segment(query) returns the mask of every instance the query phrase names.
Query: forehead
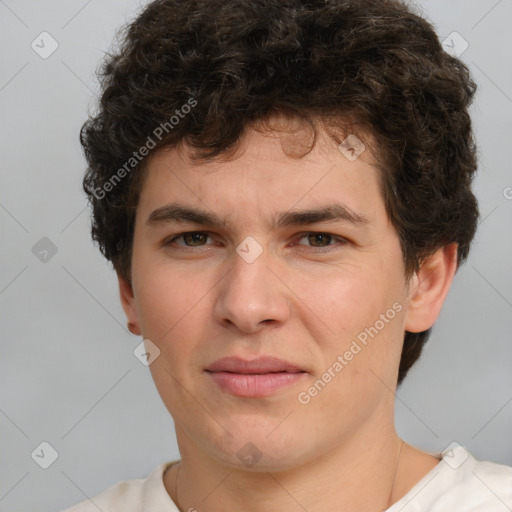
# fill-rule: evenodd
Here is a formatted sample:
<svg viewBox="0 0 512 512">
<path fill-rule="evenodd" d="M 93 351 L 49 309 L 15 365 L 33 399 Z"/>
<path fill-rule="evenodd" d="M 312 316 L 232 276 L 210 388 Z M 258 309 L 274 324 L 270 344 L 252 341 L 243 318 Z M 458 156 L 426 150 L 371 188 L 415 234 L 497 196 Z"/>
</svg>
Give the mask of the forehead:
<svg viewBox="0 0 512 512">
<path fill-rule="evenodd" d="M 147 165 L 145 177 L 140 197 L 138 210 L 146 222 L 155 210 L 176 201 L 220 213 L 236 212 L 238 216 L 249 215 L 266 215 L 272 212 L 288 210 L 303 210 L 310 207 L 318 208 L 322 205 L 340 203 L 356 216 L 371 217 L 382 200 L 380 191 L 378 174 L 372 153 L 366 148 L 355 159 L 353 153 L 362 150 L 356 146 L 352 153 L 346 153 L 348 143 L 339 144 L 324 133 L 319 133 L 311 151 L 305 153 L 304 148 L 306 144 L 304 135 L 291 132 L 264 132 L 249 130 L 244 135 L 235 154 L 211 159 L 207 161 L 194 159 L 187 145 L 162 151 L 153 155 Z M 302 146 L 302 156 L 298 156 L 297 149 Z M 356 142 L 364 143 L 359 137 Z"/>
</svg>

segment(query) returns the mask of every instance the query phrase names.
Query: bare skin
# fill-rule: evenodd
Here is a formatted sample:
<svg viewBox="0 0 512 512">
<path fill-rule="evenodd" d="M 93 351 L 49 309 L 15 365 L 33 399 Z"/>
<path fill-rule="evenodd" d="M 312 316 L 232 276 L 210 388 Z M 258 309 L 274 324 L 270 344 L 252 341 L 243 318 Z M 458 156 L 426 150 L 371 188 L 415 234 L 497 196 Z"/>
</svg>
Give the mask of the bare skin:
<svg viewBox="0 0 512 512">
<path fill-rule="evenodd" d="M 390 500 L 390 506 L 404 497 L 411 488 L 433 469 L 437 466 L 440 460 L 432 455 L 416 448 L 411 445 L 404 443 L 396 476 L 393 490 Z M 181 463 L 178 462 L 170 466 L 164 474 L 163 480 L 166 490 L 175 503 L 179 502 L 176 490 L 176 484 L 179 468 Z M 182 492 L 181 486 L 186 486 L 183 482 L 184 476 L 180 475 L 180 492 Z M 199 506 L 198 510 L 205 509 Z"/>
<path fill-rule="evenodd" d="M 395 392 L 404 331 L 420 332 L 434 325 L 457 268 L 455 244 L 440 249 L 407 281 L 398 236 L 386 213 L 372 154 L 368 151 L 351 162 L 324 133 L 310 153 L 299 160 L 283 153 L 283 137 L 273 132 L 264 134 L 251 130 L 246 134 L 236 158 L 197 163 L 188 158 L 186 147 L 159 153 L 150 160 L 136 215 L 131 285 L 119 276 L 121 302 L 134 331 L 157 346 L 161 353 L 150 366 L 155 385 L 174 420 L 182 463 L 173 466 L 164 474 L 164 486 L 183 511 L 194 509 L 200 512 L 332 511 L 342 503 L 344 512 L 382 511 L 400 498 L 439 462 L 435 457 L 404 443 L 403 447 L 394 425 Z M 240 397 L 220 388 L 206 368 L 219 358 L 231 355 L 251 360 L 262 355 L 278 357 L 302 368 L 300 379 L 264 397 Z M 215 213 L 229 223 L 212 228 L 198 223 L 147 223 L 152 211 L 176 202 Z M 340 203 L 365 223 L 345 219 L 271 228 L 277 213 L 317 208 Z M 333 364 L 346 353 L 364 330 L 372 326 L 378 331 L 357 353 L 344 359 L 344 367 L 333 376 Z M 262 250 L 250 264 L 235 251 L 250 236 Z M 262 457 L 249 468 L 237 454 L 249 442 Z M 331 368 L 329 383 L 317 393 L 307 391 Z M 183 232 L 203 232 L 196 238 L 173 238 Z M 176 472 L 180 465 L 177 499 L 175 494 Z M 310 233 L 327 235 L 315 239 Z"/>
</svg>

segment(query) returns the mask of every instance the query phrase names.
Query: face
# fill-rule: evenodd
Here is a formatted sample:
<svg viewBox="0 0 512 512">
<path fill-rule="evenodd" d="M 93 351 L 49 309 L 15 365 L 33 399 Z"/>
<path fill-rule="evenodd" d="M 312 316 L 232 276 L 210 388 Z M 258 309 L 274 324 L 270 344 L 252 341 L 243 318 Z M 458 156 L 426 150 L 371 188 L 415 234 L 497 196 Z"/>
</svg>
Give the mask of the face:
<svg viewBox="0 0 512 512">
<path fill-rule="evenodd" d="M 371 432 L 392 421 L 394 393 L 405 327 L 408 293 L 398 235 L 387 217 L 375 166 L 368 149 L 355 160 L 348 159 L 323 132 L 312 151 L 301 158 L 290 157 L 282 148 L 294 141 L 275 132 L 261 133 L 250 129 L 243 138 L 239 153 L 233 159 L 198 163 L 189 158 L 186 147 L 156 154 L 149 162 L 136 216 L 132 265 L 132 298 L 126 301 L 125 310 L 147 340 L 149 353 L 159 354 L 150 365 L 155 384 L 179 431 L 180 449 L 196 450 L 228 466 L 245 467 L 247 460 L 261 458 L 254 470 L 273 470 L 296 466 L 329 452 L 358 432 Z M 219 222 L 213 224 L 170 206 L 199 210 Z"/>
</svg>

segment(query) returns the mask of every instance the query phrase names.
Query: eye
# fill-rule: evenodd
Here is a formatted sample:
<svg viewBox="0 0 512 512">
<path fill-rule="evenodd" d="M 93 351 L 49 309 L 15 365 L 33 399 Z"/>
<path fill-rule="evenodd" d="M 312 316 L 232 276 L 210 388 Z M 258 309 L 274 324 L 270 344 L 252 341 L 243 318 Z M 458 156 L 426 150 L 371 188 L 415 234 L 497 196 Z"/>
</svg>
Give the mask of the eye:
<svg viewBox="0 0 512 512">
<path fill-rule="evenodd" d="M 209 237 L 208 232 L 195 231 L 187 232 L 181 233 L 170 238 L 165 240 L 162 244 L 164 246 L 168 246 L 177 240 L 182 239 L 185 243 L 185 245 L 180 247 L 199 247 L 205 244 L 200 243 L 206 241 Z"/>
<path fill-rule="evenodd" d="M 317 232 L 306 232 L 301 234 L 297 240 L 301 240 L 306 237 L 308 241 L 313 244 L 311 247 L 318 249 L 333 247 L 333 244 L 328 243 L 334 241 L 338 241 L 340 245 L 344 245 L 348 243 L 345 239 L 329 233 Z M 326 252 L 321 250 L 317 252 Z"/>
</svg>

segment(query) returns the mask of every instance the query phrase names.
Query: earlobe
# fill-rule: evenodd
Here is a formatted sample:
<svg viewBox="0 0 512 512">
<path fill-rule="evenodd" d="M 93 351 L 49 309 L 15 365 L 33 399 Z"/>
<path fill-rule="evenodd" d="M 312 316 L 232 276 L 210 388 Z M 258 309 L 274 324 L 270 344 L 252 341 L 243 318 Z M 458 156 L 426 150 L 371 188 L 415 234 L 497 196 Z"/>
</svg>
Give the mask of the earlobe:
<svg viewBox="0 0 512 512">
<path fill-rule="evenodd" d="M 121 304 L 125 313 L 127 318 L 128 328 L 131 333 L 137 335 L 142 335 L 135 305 L 133 289 L 132 285 L 118 272 L 117 273 Z"/>
<path fill-rule="evenodd" d="M 457 268 L 457 244 L 453 243 L 440 248 L 423 262 L 419 271 L 410 280 L 408 309 L 406 317 L 405 330 L 414 333 L 422 332 L 432 327 L 436 320 L 447 295 Z"/>
</svg>

